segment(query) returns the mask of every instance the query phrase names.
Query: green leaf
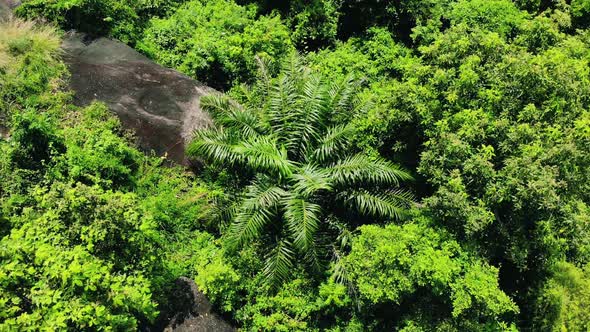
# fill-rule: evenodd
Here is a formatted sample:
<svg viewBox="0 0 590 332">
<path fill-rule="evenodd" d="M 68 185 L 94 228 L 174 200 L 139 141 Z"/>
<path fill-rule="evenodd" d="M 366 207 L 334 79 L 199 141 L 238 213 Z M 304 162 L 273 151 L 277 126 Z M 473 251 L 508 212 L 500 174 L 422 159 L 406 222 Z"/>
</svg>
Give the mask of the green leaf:
<svg viewBox="0 0 590 332">
<path fill-rule="evenodd" d="M 291 270 L 293 266 L 294 254 L 291 248 L 291 243 L 285 239 L 283 239 L 277 243 L 277 244 L 265 257 L 265 266 L 263 272 L 268 283 L 276 287 L 282 282 L 288 279 L 291 274 Z"/>
<path fill-rule="evenodd" d="M 369 184 L 376 185 L 393 185 L 398 186 L 402 180 L 411 180 L 412 176 L 404 170 L 388 161 L 381 158 L 370 158 L 362 154 L 358 154 L 336 162 L 331 166 L 328 169 L 335 183 L 342 186 L 363 185 Z"/>
<path fill-rule="evenodd" d="M 376 216 L 386 218 L 391 218 L 395 220 L 402 220 L 411 204 L 413 196 L 409 193 L 401 190 L 375 194 L 365 190 L 354 190 L 356 191 L 342 192 L 341 197 L 347 206 L 354 209 L 362 214 Z"/>
<path fill-rule="evenodd" d="M 245 141 L 241 142 L 235 145 L 233 149 L 234 153 L 241 156 L 245 159 L 247 164 L 255 170 L 262 171 L 267 171 L 273 174 L 288 177 L 292 174 L 294 165 L 291 161 L 287 159 L 287 152 L 279 149 L 276 142 L 272 137 L 266 136 L 261 136 Z"/>
<path fill-rule="evenodd" d="M 238 209 L 235 217 L 228 230 L 230 242 L 235 246 L 240 246 L 260 236 L 265 225 L 269 223 L 271 219 L 277 215 L 277 209 L 281 200 L 286 194 L 283 189 L 266 183 L 262 181 L 258 181 L 247 187 L 246 197 Z"/>
<path fill-rule="evenodd" d="M 284 214 L 290 233 L 293 238 L 295 247 L 302 252 L 306 252 L 313 246 L 316 233 L 319 226 L 319 216 L 321 212 L 321 207 L 316 204 L 308 202 L 300 198 L 290 196 L 292 197 L 286 197 L 284 202 L 285 210 Z"/>
</svg>

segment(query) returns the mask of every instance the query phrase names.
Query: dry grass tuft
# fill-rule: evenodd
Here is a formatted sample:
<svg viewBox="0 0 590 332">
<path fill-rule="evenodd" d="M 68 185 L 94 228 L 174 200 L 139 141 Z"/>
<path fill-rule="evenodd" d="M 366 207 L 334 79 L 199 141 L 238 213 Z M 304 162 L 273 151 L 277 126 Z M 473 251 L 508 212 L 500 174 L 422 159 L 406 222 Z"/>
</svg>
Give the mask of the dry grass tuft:
<svg viewBox="0 0 590 332">
<path fill-rule="evenodd" d="M 7 21 L 0 23 L 0 68 L 7 69 L 16 61 L 19 56 L 25 53 L 33 52 L 45 58 L 49 61 L 60 53 L 60 38 L 55 28 L 46 25 L 36 24 L 32 21 L 27 21 L 16 18 L 12 18 Z"/>
</svg>

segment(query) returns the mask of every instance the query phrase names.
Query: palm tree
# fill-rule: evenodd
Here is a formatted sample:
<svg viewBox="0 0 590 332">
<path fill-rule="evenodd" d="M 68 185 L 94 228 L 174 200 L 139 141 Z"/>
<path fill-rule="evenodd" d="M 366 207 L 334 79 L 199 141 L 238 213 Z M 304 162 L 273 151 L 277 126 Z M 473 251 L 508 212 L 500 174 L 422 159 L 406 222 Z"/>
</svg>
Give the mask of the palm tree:
<svg viewBox="0 0 590 332">
<path fill-rule="evenodd" d="M 379 157 L 370 157 L 361 153 L 355 153 L 351 142 L 356 130 L 347 121 L 359 107 L 355 93 L 359 83 L 349 78 L 338 84 L 328 82 L 302 65 L 299 55 L 284 63 L 282 73 L 277 78 L 270 78 L 266 66 L 262 65 L 260 78 L 252 91 L 259 91 L 242 106 L 224 95 L 217 94 L 203 97 L 200 105 L 213 116 L 216 126 L 198 131 L 188 149 L 188 154 L 225 169 L 233 170 L 247 178 L 246 185 L 232 217 L 227 233 L 230 245 L 238 247 L 259 239 L 270 245 L 266 258 L 265 272 L 270 282 L 282 281 L 288 276 L 296 258 L 303 258 L 308 266 L 320 271 L 330 243 L 335 242 L 339 234 L 333 234 L 336 228 L 343 235 L 362 218 L 401 219 L 411 201 L 410 194 L 399 189 L 400 181 L 412 179 L 408 172 Z"/>
</svg>

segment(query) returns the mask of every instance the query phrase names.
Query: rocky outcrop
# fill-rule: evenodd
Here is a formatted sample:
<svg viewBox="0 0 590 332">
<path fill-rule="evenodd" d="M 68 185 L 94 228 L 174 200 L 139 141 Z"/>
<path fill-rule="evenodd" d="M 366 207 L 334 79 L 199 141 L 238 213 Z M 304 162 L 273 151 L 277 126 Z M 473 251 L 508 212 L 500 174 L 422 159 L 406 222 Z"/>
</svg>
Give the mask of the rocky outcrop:
<svg viewBox="0 0 590 332">
<path fill-rule="evenodd" d="M 230 325 L 213 312 L 211 305 L 205 295 L 199 291 L 197 286 L 190 278 L 182 277 L 176 281 L 175 289 L 170 300 L 172 303 L 174 315 L 168 319 L 167 325 L 164 329 L 165 332 L 234 332 L 235 328 Z"/>
<path fill-rule="evenodd" d="M 70 88 L 75 92 L 75 104 L 83 106 L 97 100 L 106 103 L 112 111 L 118 115 L 124 127 L 135 132 L 140 147 L 147 151 L 153 150 L 157 154 L 179 163 L 186 163 L 184 148 L 195 129 L 207 126 L 210 122 L 209 116 L 200 109 L 199 102 L 201 96 L 213 92 L 210 88 L 176 71 L 160 66 L 121 42 L 106 38 L 93 39 L 82 33 L 67 33 L 63 41 L 64 59 L 71 71 Z"/>
<path fill-rule="evenodd" d="M 92 38 L 85 34 L 72 32 L 66 34 L 63 41 L 64 59 L 71 72 L 70 87 L 74 94 L 74 102 L 80 106 L 85 106 L 96 100 L 103 102 L 119 117 L 124 127 L 135 132 L 139 147 L 147 152 L 154 151 L 157 155 L 165 156 L 170 160 L 182 164 L 188 163 L 184 153 L 185 147 L 195 129 L 207 126 L 210 122 L 209 116 L 200 109 L 199 102 L 202 95 L 213 92 L 212 89 L 176 71 L 160 66 L 121 42 L 107 38 Z M 0 0 L 0 21 L 9 18 L 13 9 L 21 3 L 17 0 Z"/>
<path fill-rule="evenodd" d="M 0 0 L 0 21 L 7 19 L 11 16 L 12 12 L 13 9 L 20 5 L 21 1 L 19 0 Z"/>
</svg>

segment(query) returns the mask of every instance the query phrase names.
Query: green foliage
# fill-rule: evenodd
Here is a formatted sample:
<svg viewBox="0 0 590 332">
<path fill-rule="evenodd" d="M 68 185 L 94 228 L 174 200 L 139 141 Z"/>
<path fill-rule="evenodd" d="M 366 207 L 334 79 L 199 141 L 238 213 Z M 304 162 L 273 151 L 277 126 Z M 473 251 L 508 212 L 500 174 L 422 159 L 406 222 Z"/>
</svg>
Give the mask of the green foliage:
<svg viewBox="0 0 590 332">
<path fill-rule="evenodd" d="M 553 275 L 544 286 L 541 292 L 534 324 L 536 329 L 547 331 L 584 331 L 590 329 L 590 273 L 588 267 L 582 269 L 566 262 L 559 262 L 552 269 Z"/>
<path fill-rule="evenodd" d="M 35 188 L 33 207 L 26 208 L 21 216 L 13 216 L 11 220 L 12 232 L 1 240 L 1 263 L 0 277 L 3 329 L 24 328 L 62 329 L 68 327 L 110 326 L 116 329 L 135 328 L 138 319 L 149 321 L 154 319 L 157 313 L 155 304 L 151 298 L 150 281 L 144 276 L 157 269 L 157 235 L 154 225 L 149 218 L 142 218 L 135 195 L 109 192 L 95 187 L 57 183 L 49 188 Z"/>
<path fill-rule="evenodd" d="M 187 178 L 170 171 L 159 171 L 144 163 L 145 159 L 114 132 L 120 125 L 103 105 L 95 105 L 73 114 L 64 130 L 46 123 L 44 114 L 30 117 L 29 127 L 14 126 L 10 143 L 0 142 L 5 158 L 2 162 L 2 178 L 7 185 L 0 193 L 0 206 L 5 219 L 1 226 L 4 237 L 0 240 L 2 268 L 0 274 L 2 329 L 33 328 L 59 329 L 112 328 L 122 330 L 135 329 L 138 325 L 152 322 L 158 313 L 156 300 L 162 302 L 165 295 L 160 289 L 185 270 L 178 271 L 164 265 L 164 254 L 169 247 L 166 243 L 174 230 L 178 234 L 189 225 L 193 226 L 203 213 L 203 206 L 208 204 L 202 188 L 188 183 Z M 36 155 L 22 146 L 21 137 L 30 137 L 42 124 L 52 136 L 64 142 L 63 151 L 54 152 L 43 161 L 34 159 Z M 122 151 L 131 152 L 143 166 L 135 165 L 132 172 L 120 157 Z M 68 156 L 75 151 L 91 156 L 99 152 L 105 164 L 79 156 L 73 160 Z M 22 157 L 28 152 L 25 157 L 41 167 L 21 168 Z M 80 149 L 80 145 L 97 144 L 96 150 Z M 73 133 L 78 133 L 74 141 L 67 137 Z M 88 186 L 76 181 L 87 180 Z M 99 149 L 114 146 L 119 148 Z"/>
<path fill-rule="evenodd" d="M 383 28 L 370 28 L 363 38 L 352 38 L 343 43 L 338 43 L 335 49 L 326 49 L 307 55 L 312 67 L 331 79 L 338 80 L 343 78 L 351 74 L 358 76 L 372 82 L 378 81 L 390 75 L 394 75 L 412 60 L 409 56 L 411 50 L 396 42 L 390 32 Z"/>
<path fill-rule="evenodd" d="M 42 106 L 47 107 L 64 99 L 65 95 L 56 91 L 62 84 L 61 79 L 66 70 L 64 65 L 55 58 L 59 53 L 59 45 L 60 41 L 55 30 L 46 26 L 36 27 L 32 23 L 19 20 L 12 20 L 5 22 L 0 22 L 0 29 L 2 33 L 0 37 L 0 125 L 7 126 L 12 114 L 11 109 L 16 108 L 22 109 L 28 107 Z"/>
<path fill-rule="evenodd" d="M 589 24 L 590 12 L 590 1 L 586 0 L 571 0 L 571 7 L 572 17 L 577 27 L 584 28 L 588 28 Z"/>
<path fill-rule="evenodd" d="M 352 0 L 344 0 L 341 9 L 342 17 L 340 24 L 340 29 L 344 35 L 363 33 L 367 28 L 377 26 L 383 26 L 387 27 L 404 41 L 409 41 L 412 28 L 425 22 L 431 18 L 438 19 L 442 12 L 446 12 L 448 4 L 452 1 L 444 0 L 420 0 L 398 1 L 390 1 L 370 0 L 366 1 Z"/>
<path fill-rule="evenodd" d="M 548 226 L 554 231 L 565 227 L 566 214 L 560 201 L 583 200 L 586 195 L 573 188 L 585 187 L 586 145 L 578 140 L 579 134 L 575 123 L 586 117 L 584 109 L 584 99 L 590 92 L 587 88 L 588 79 L 584 47 L 580 41 L 570 39 L 538 55 L 532 55 L 497 39 L 495 34 L 479 32 L 469 34 L 472 41 L 465 37 L 463 27 L 455 31 L 449 31 L 441 41 L 424 50 L 431 65 L 448 66 L 448 58 L 457 51 L 462 41 L 473 47 L 491 46 L 469 51 L 464 55 L 466 61 L 446 69 L 441 68 L 438 73 L 446 89 L 439 97 L 445 97 L 444 107 L 429 110 L 423 121 L 429 129 L 430 138 L 422 155 L 420 170 L 437 188 L 438 192 L 428 201 L 435 213 L 440 215 L 446 224 L 455 225 L 456 220 L 465 225 L 462 234 L 474 227 L 464 223 L 475 218 L 467 216 L 479 210 L 483 220 L 490 220 L 489 214 L 493 213 L 495 222 L 481 229 L 484 235 L 492 224 L 506 229 L 500 232 L 508 237 L 503 243 L 519 244 L 515 247 L 506 248 L 513 262 L 524 267 L 528 252 L 550 256 L 551 249 L 536 247 L 546 245 L 530 240 L 530 234 Z M 459 193 L 472 201 L 463 207 L 453 206 L 448 194 Z M 442 215 L 452 210 L 457 214 L 451 218 Z M 493 68 L 510 68 L 500 71 Z M 573 101 L 564 105 L 563 100 Z M 494 237 L 501 236 L 494 231 Z M 572 189 L 564 190 L 564 185 Z M 565 229 L 554 235 L 564 233 Z"/>
<path fill-rule="evenodd" d="M 431 228 L 421 220 L 417 222 L 401 226 L 391 225 L 384 227 L 370 225 L 359 227 L 360 235 L 353 239 L 351 252 L 343 260 L 344 268 L 347 272 L 347 278 L 358 291 L 360 299 L 370 305 L 387 305 L 392 314 L 405 316 L 411 320 L 420 317 L 419 309 L 415 312 L 416 304 L 424 302 L 439 307 L 425 318 L 434 326 L 452 321 L 457 328 L 468 326 L 470 322 L 486 325 L 492 323 L 500 325 L 502 321 L 498 318 L 505 314 L 517 312 L 517 308 L 510 298 L 498 288 L 498 270 L 464 251 L 457 242 L 444 233 Z"/>
<path fill-rule="evenodd" d="M 298 0 L 291 2 L 290 15 L 287 21 L 292 32 L 291 36 L 294 43 L 300 50 L 313 50 L 333 44 L 336 40 L 337 36 L 338 22 L 340 15 L 339 9 L 341 0 L 320 0 L 306 1 Z"/>
<path fill-rule="evenodd" d="M 462 23 L 495 32 L 503 36 L 511 36 L 522 22 L 527 18 L 527 14 L 516 7 L 512 1 L 506 0 L 460 0 L 452 4 L 450 12 L 446 16 L 451 22 L 452 25 L 457 25 Z"/>
<path fill-rule="evenodd" d="M 13 115 L 12 135 L 11 140 L 13 148 L 10 153 L 12 161 L 18 168 L 25 169 L 38 170 L 44 167 L 46 163 L 50 161 L 51 157 L 56 154 L 63 151 L 63 143 L 61 138 L 57 135 L 54 121 L 44 114 L 40 115 L 30 111 Z"/>
<path fill-rule="evenodd" d="M 283 285 L 276 295 L 267 296 L 264 292 L 258 291 L 259 296 L 254 303 L 245 306 L 236 313 L 244 322 L 244 328 L 248 330 L 267 331 L 312 331 L 317 330 L 313 326 L 317 316 L 325 306 L 317 294 L 314 294 L 315 290 L 303 279 L 297 279 Z M 345 292 L 342 296 L 346 296 Z"/>
<path fill-rule="evenodd" d="M 326 255 L 320 243 L 325 240 L 318 234 L 337 231 L 333 225 L 352 226 L 367 217 L 400 219 L 411 198 L 406 192 L 394 189 L 403 180 L 410 180 L 410 175 L 393 164 L 378 157 L 371 158 L 351 150 L 350 139 L 355 131 L 338 118 L 350 118 L 355 109 L 355 82 L 350 79 L 331 84 L 322 77 L 301 66 L 297 56 L 284 64 L 283 74 L 270 79 L 263 66 L 263 73 L 254 93 L 262 94 L 262 98 L 250 98 L 243 107 L 225 96 L 213 95 L 202 99 L 201 106 L 215 117 L 218 128 L 198 131 L 187 152 L 195 157 L 200 157 L 221 168 L 238 170 L 242 176 L 251 174 L 228 231 L 228 242 L 233 246 L 241 246 L 264 236 L 277 237 L 277 240 L 266 240 L 273 248 L 267 252 L 265 272 L 272 284 L 286 279 L 296 257 L 303 257 L 309 266 L 319 270 Z M 278 231 L 268 232 L 272 224 Z"/>
<path fill-rule="evenodd" d="M 110 115 L 105 105 L 99 104 L 92 104 L 79 114 L 79 118 L 75 119 L 76 125 L 64 130 L 65 143 L 68 148 L 63 157 L 64 170 L 69 178 L 81 182 L 91 184 L 100 184 L 106 188 L 116 188 L 120 186 L 125 186 L 129 187 L 133 185 L 142 159 L 141 153 L 132 147 L 118 135 L 121 131 L 120 123 Z M 97 123 L 102 124 L 97 127 Z"/>
<path fill-rule="evenodd" d="M 1 121 L 1 125 L 7 127 L 9 136 L 0 138 L 0 290 L 0 330 L 135 330 L 154 321 L 165 302 L 165 290 L 178 275 L 165 261 L 172 233 L 181 234 L 189 226 L 195 228 L 208 203 L 207 192 L 177 168 L 162 169 L 160 160 L 146 157 L 133 147 L 122 134 L 121 125 L 104 105 L 94 104 L 82 110 L 66 104 L 69 100 L 67 94 L 55 91 L 65 76 L 64 67 L 57 57 L 59 41 L 52 29 L 37 27 L 23 21 L 11 21 L 0 26 L 0 50 L 13 55 L 4 62 L 0 90 L 12 121 Z"/>
<path fill-rule="evenodd" d="M 136 1 L 106 0 L 97 1 L 93 0 L 25 0 L 17 9 L 17 14 L 28 19 L 42 17 L 57 24 L 64 29 L 75 29 L 93 34 L 101 34 L 113 36 L 127 43 L 133 43 L 139 39 L 148 17 L 162 15 L 176 7 L 182 0 L 140 0 Z"/>
<path fill-rule="evenodd" d="M 0 329 L 134 329 L 170 309 L 165 296 L 176 276 L 192 276 L 218 309 L 244 330 L 411 331 L 588 330 L 588 265 L 590 261 L 590 15 L 588 0 L 556 1 L 522 0 L 411 0 L 407 1 L 311 0 L 272 1 L 264 0 L 121 1 L 117 0 L 27 0 L 17 12 L 28 17 L 43 17 L 61 26 L 119 38 L 134 45 L 160 63 L 179 70 L 232 95 L 204 97 L 202 106 L 214 116 L 216 127 L 199 132 L 190 148 L 191 155 L 206 162 L 203 178 L 214 183 L 206 188 L 180 168 L 164 168 L 158 158 L 147 158 L 130 145 L 119 123 L 98 103 L 82 110 L 69 105 L 69 94 L 62 91 L 67 74 L 59 58 L 59 39 L 53 29 L 13 20 L 0 26 L 0 192 L 0 325 Z M 406 216 L 407 196 L 397 191 L 408 175 L 394 165 L 402 165 L 417 175 L 412 189 L 420 196 L 411 224 L 373 225 Z M 295 48 L 308 52 L 303 60 L 287 62 L 279 76 L 276 69 Z"/>
<path fill-rule="evenodd" d="M 419 60 L 412 55 L 412 50 L 395 41 L 392 34 L 384 28 L 371 28 L 363 38 L 351 38 L 345 43 L 338 44 L 334 50 L 327 49 L 307 56 L 313 67 L 320 71 L 332 80 L 340 80 L 350 75 L 363 79 L 365 84 L 360 96 L 366 105 L 352 121 L 354 126 L 362 133 L 354 137 L 355 144 L 366 151 L 378 150 L 381 154 L 400 162 L 410 167 L 415 167 L 421 136 L 420 124 L 417 118 L 417 109 L 426 107 L 419 102 L 428 96 L 429 92 L 417 82 L 400 82 L 389 78 L 401 76 L 405 72 L 424 70 Z"/>
<path fill-rule="evenodd" d="M 152 19 L 138 48 L 162 64 L 175 68 L 216 88 L 228 88 L 233 81 L 244 82 L 253 77 L 257 69 L 255 56 L 274 61 L 279 60 L 292 50 L 289 33 L 277 15 L 263 16 L 256 19 L 256 8 L 251 6 L 240 6 L 229 0 L 206 1 L 188 1 L 167 19 Z"/>
<path fill-rule="evenodd" d="M 196 236 L 198 237 L 192 242 L 194 243 L 193 250 L 188 255 L 198 257 L 198 262 L 190 267 L 196 269 L 195 281 L 199 286 L 201 291 L 208 296 L 210 300 L 215 302 L 224 312 L 231 312 L 238 309 L 237 303 L 237 293 L 241 288 L 242 276 L 237 273 L 233 267 L 226 261 L 223 251 L 218 246 L 212 245 L 216 241 L 211 235 L 205 234 Z"/>
</svg>

